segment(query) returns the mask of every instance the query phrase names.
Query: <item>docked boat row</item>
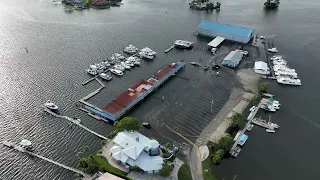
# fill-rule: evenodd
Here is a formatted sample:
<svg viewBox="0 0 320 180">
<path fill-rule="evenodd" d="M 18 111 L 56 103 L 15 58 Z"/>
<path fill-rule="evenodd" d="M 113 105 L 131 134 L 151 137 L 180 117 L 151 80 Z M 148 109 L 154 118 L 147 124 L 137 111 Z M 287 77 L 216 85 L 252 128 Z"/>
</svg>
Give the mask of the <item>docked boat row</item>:
<svg viewBox="0 0 320 180">
<path fill-rule="evenodd" d="M 130 55 L 135 54 L 140 50 L 138 48 L 131 44 L 129 46 L 124 48 L 124 52 L 128 54 L 132 54 Z"/>
<path fill-rule="evenodd" d="M 108 61 L 107 63 L 107 60 L 104 60 L 103 62 L 92 65 L 91 64 L 87 70 L 86 70 L 88 74 L 92 75 L 94 76 L 104 72 L 108 69 L 108 67 L 112 66 L 111 65 Z"/>
<path fill-rule="evenodd" d="M 287 61 L 283 59 L 284 58 L 280 55 L 275 55 L 270 58 L 272 62 L 273 66 L 274 73 L 278 83 L 282 84 L 293 85 L 301 85 L 301 81 L 302 80 L 298 79 L 298 76 L 295 70 L 288 67 Z"/>
</svg>

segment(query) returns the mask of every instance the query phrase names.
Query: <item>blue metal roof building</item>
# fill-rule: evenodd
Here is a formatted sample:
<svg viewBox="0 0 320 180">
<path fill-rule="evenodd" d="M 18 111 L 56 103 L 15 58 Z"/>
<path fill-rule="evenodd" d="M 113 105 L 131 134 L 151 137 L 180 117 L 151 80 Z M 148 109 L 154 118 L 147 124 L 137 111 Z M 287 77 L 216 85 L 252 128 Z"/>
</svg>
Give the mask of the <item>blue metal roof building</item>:
<svg viewBox="0 0 320 180">
<path fill-rule="evenodd" d="M 240 42 L 244 43 L 248 43 L 252 38 L 253 37 L 254 29 L 245 27 L 227 24 L 220 23 L 212 21 L 205 20 L 204 19 L 198 27 L 198 34 L 200 35 L 212 37 L 220 36 L 223 37 L 228 40 Z"/>
</svg>

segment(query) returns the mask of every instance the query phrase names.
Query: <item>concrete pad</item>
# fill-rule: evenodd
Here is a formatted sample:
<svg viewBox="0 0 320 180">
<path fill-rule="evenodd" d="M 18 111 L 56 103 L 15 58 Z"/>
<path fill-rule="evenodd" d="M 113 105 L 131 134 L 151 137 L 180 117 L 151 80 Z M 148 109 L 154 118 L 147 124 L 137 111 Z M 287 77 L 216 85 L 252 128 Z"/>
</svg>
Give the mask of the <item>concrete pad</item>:
<svg viewBox="0 0 320 180">
<path fill-rule="evenodd" d="M 227 119 L 231 119 L 232 117 L 235 113 L 236 112 L 231 111 L 226 117 Z"/>
<path fill-rule="evenodd" d="M 237 113 L 242 113 L 246 108 L 249 104 L 249 102 L 247 101 L 241 100 L 237 106 L 233 108 L 232 112 L 233 111 Z"/>
<path fill-rule="evenodd" d="M 230 122 L 231 124 L 231 119 L 228 119 L 228 118 L 224 120 L 219 126 L 209 139 L 209 141 L 217 144 L 222 137 L 226 134 L 225 132 L 229 126 Z"/>
<path fill-rule="evenodd" d="M 243 96 L 242 100 L 243 98 L 243 100 L 247 100 L 251 101 L 254 97 L 255 94 L 251 93 L 244 93 Z"/>
<path fill-rule="evenodd" d="M 207 145 L 203 145 L 205 146 L 200 146 L 199 148 L 201 156 L 201 161 L 203 161 L 208 157 L 210 152 L 209 153 L 209 149 Z"/>
</svg>

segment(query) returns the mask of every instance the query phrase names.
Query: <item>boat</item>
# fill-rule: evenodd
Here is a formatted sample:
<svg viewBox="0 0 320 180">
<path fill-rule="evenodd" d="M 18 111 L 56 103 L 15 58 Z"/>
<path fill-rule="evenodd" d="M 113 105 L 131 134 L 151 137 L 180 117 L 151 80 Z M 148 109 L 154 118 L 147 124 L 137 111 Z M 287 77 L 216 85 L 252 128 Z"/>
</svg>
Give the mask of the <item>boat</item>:
<svg viewBox="0 0 320 180">
<path fill-rule="evenodd" d="M 117 64 L 113 66 L 113 68 L 121 71 L 124 71 L 125 69 L 122 65 L 118 64 Z"/>
<path fill-rule="evenodd" d="M 200 66 L 201 65 L 197 62 L 191 62 L 189 63 L 196 66 Z"/>
<path fill-rule="evenodd" d="M 110 61 L 114 62 L 118 62 L 122 61 L 126 59 L 124 56 L 119 53 L 113 53 L 109 59 Z"/>
<path fill-rule="evenodd" d="M 266 132 L 271 133 L 275 133 L 275 130 L 267 129 L 266 128 Z"/>
<path fill-rule="evenodd" d="M 148 54 L 150 53 L 144 52 L 139 52 L 139 56 L 142 58 L 149 59 L 151 60 L 155 58 L 155 56 L 153 55 Z"/>
<path fill-rule="evenodd" d="M 108 81 L 112 80 L 112 77 L 109 75 L 105 73 L 100 73 L 99 76 L 101 78 Z"/>
<path fill-rule="evenodd" d="M 119 75 L 117 76 L 122 76 L 123 74 L 123 72 L 119 70 L 115 69 L 110 69 L 110 71 L 114 74 Z"/>
<path fill-rule="evenodd" d="M 12 148 L 16 145 L 15 144 L 10 142 L 6 140 L 2 142 L 2 144 L 10 148 Z"/>
<path fill-rule="evenodd" d="M 101 66 L 102 65 L 106 67 L 110 67 L 111 65 L 107 60 L 103 60 L 105 61 L 101 62 Z"/>
<path fill-rule="evenodd" d="M 88 74 L 89 74 L 94 76 L 98 74 L 96 70 L 94 69 L 90 69 L 90 68 L 86 70 Z"/>
<path fill-rule="evenodd" d="M 275 55 L 270 58 L 272 60 L 280 60 L 284 58 L 280 55 Z"/>
<path fill-rule="evenodd" d="M 194 43 L 192 42 L 181 40 L 176 40 L 174 44 L 174 47 L 179 48 L 185 49 L 189 49 L 193 48 Z"/>
<path fill-rule="evenodd" d="M 267 0 L 264 4 L 265 8 L 270 9 L 274 9 L 278 8 L 278 7 L 280 3 L 280 1 L 278 0 Z"/>
<path fill-rule="evenodd" d="M 273 53 L 277 53 L 278 51 L 276 47 L 274 47 L 269 49 L 268 50 L 268 51 Z"/>
<path fill-rule="evenodd" d="M 298 78 L 297 73 L 293 72 L 279 71 L 275 71 L 275 75 L 277 76 L 281 76 L 293 78 Z"/>
<path fill-rule="evenodd" d="M 132 63 L 132 62 L 127 60 L 127 61 L 124 62 L 129 66 L 132 67 L 136 66 Z"/>
<path fill-rule="evenodd" d="M 51 110 L 58 110 L 58 106 L 53 103 L 49 100 L 48 99 L 46 103 L 44 103 L 44 105 L 45 107 Z"/>
<path fill-rule="evenodd" d="M 279 129 L 281 127 L 275 123 L 273 123 L 269 121 L 268 124 L 272 126 L 276 129 Z"/>
<path fill-rule="evenodd" d="M 167 53 L 172 50 L 175 46 L 176 45 L 173 45 L 171 46 L 163 52 Z"/>
<path fill-rule="evenodd" d="M 142 52 L 149 54 L 147 55 L 155 56 L 157 53 L 150 48 L 148 47 L 146 47 L 142 49 L 139 51 Z"/>
<path fill-rule="evenodd" d="M 127 62 L 128 61 L 134 64 L 135 65 L 140 65 L 141 63 L 140 59 L 138 57 L 134 56 L 129 56 L 131 57 L 127 58 Z"/>
<path fill-rule="evenodd" d="M 138 48 L 137 48 L 131 44 L 127 47 L 125 49 L 124 47 L 124 52 L 130 54 L 134 54 L 138 52 Z"/>
<path fill-rule="evenodd" d="M 281 76 L 277 78 L 277 82 L 281 84 L 292 85 L 300 86 L 301 84 L 301 80 L 299 79 L 295 79 L 287 77 L 281 77 Z"/>
<path fill-rule="evenodd" d="M 276 112 L 276 110 L 273 105 L 263 104 L 260 108 L 264 110 L 272 112 Z"/>
<path fill-rule="evenodd" d="M 20 143 L 16 144 L 26 150 L 31 152 L 35 150 L 34 149 L 32 145 L 31 141 L 27 140 L 28 139 L 23 139 Z"/>
<path fill-rule="evenodd" d="M 252 123 L 265 128 L 268 129 L 269 129 L 273 130 L 275 127 L 269 124 L 264 120 L 262 120 L 259 118 L 254 118 L 252 121 Z"/>
<path fill-rule="evenodd" d="M 245 129 L 250 132 L 254 126 L 255 125 L 251 124 Z"/>
<path fill-rule="evenodd" d="M 131 68 L 126 62 L 121 62 L 121 66 L 128 70 L 132 69 Z"/>
</svg>

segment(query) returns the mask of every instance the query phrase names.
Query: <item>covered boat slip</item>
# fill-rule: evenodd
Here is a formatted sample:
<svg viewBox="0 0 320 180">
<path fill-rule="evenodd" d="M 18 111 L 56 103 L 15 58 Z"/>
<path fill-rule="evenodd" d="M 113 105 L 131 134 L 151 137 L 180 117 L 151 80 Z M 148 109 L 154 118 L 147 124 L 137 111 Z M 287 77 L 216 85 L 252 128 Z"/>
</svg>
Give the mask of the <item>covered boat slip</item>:
<svg viewBox="0 0 320 180">
<path fill-rule="evenodd" d="M 206 45 L 208 45 L 208 46 L 212 48 L 212 47 L 215 48 L 219 46 L 225 39 L 226 38 L 218 36 Z"/>
</svg>

